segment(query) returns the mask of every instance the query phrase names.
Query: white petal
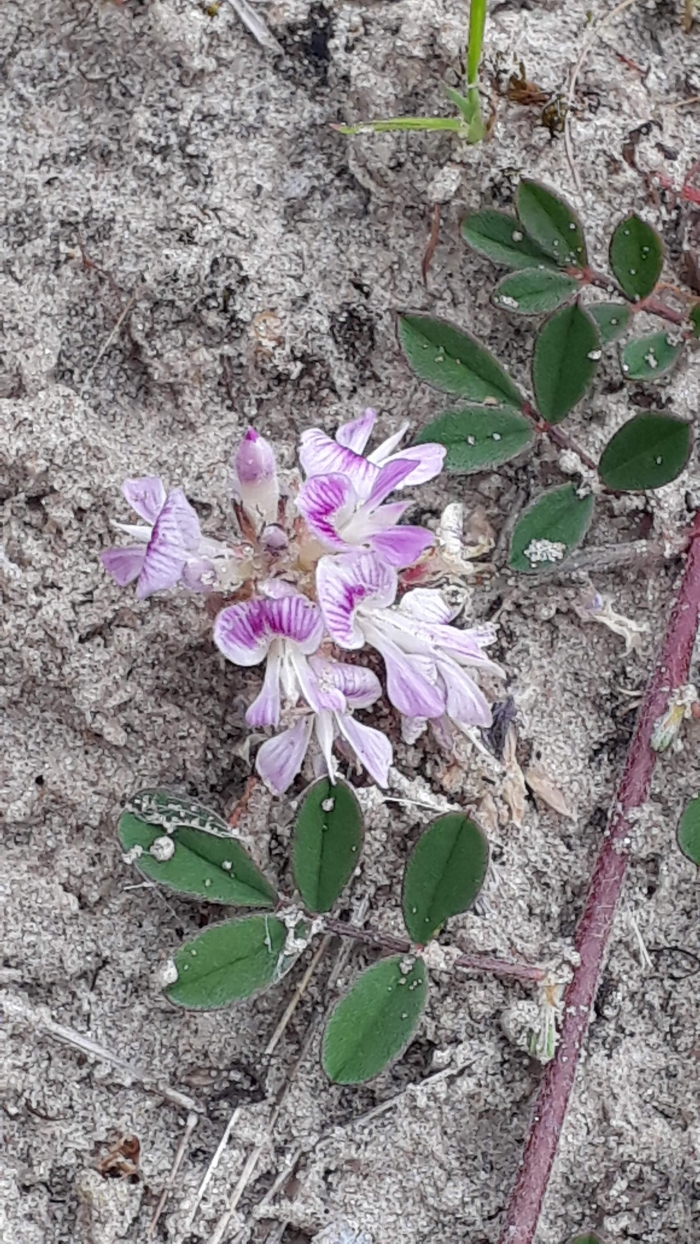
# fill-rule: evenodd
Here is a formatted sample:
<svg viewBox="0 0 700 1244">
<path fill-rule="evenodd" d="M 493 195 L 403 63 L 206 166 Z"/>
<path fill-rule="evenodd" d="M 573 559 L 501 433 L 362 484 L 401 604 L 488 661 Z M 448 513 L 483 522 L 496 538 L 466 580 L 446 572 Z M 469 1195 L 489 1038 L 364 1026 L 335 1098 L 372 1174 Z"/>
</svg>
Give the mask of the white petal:
<svg viewBox="0 0 700 1244">
<path fill-rule="evenodd" d="M 366 770 L 378 785 L 386 787 L 388 780 L 388 771 L 393 759 L 392 747 L 389 741 L 383 733 L 376 729 L 358 722 L 348 714 L 338 714 L 336 718 L 339 729 Z"/>
<path fill-rule="evenodd" d="M 300 719 L 294 726 L 262 744 L 256 756 L 256 768 L 260 776 L 273 794 L 282 795 L 300 771 L 310 740 L 313 724 L 313 717 L 309 715 Z"/>
</svg>

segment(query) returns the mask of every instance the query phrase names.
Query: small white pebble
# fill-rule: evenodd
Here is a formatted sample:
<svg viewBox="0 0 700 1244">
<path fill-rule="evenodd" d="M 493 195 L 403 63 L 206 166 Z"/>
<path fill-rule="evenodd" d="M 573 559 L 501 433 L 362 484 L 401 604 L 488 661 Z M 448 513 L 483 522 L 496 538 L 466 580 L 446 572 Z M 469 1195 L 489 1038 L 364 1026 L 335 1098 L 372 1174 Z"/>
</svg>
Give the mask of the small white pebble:
<svg viewBox="0 0 700 1244">
<path fill-rule="evenodd" d="M 522 232 L 515 230 L 512 234 L 512 241 L 519 242 L 523 240 L 523 236 Z"/>
<path fill-rule="evenodd" d="M 162 965 L 158 972 L 158 976 L 159 982 L 162 987 L 166 987 L 175 983 L 178 979 L 178 970 L 173 960 L 169 959 L 166 963 Z"/>
<path fill-rule="evenodd" d="M 335 801 L 333 797 L 330 797 L 322 801 L 321 807 L 324 812 L 330 812 L 334 809 Z"/>
<path fill-rule="evenodd" d="M 136 862 L 143 853 L 143 847 L 137 844 L 126 852 L 123 858 L 126 864 L 131 864 Z"/>
<path fill-rule="evenodd" d="M 221 868 L 226 871 L 230 872 L 232 869 L 232 862 L 229 860 L 224 860 L 221 864 Z"/>
<path fill-rule="evenodd" d="M 492 439 L 497 442 L 501 440 L 502 438 L 500 433 L 494 432 L 492 435 Z"/>
<path fill-rule="evenodd" d="M 599 349 L 590 351 L 587 356 L 589 360 L 594 361 L 598 361 L 601 357 L 602 351 Z"/>
</svg>

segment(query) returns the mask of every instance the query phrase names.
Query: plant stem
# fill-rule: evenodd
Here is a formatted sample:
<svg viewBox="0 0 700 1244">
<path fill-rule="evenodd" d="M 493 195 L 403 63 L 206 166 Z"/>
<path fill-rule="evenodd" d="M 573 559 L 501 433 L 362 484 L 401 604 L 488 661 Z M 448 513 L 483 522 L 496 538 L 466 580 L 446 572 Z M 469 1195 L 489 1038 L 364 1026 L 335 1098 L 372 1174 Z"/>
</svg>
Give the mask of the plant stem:
<svg viewBox="0 0 700 1244">
<path fill-rule="evenodd" d="M 470 106 L 470 141 L 475 142 L 479 141 L 484 137 L 485 129 L 481 116 L 478 83 L 478 74 L 481 57 L 487 5 L 486 0 L 471 0 L 470 4 L 466 67 L 465 94 Z"/>
<path fill-rule="evenodd" d="M 530 402 L 524 401 L 522 407 L 522 413 L 532 421 L 538 433 L 542 435 L 546 435 L 549 440 L 560 448 L 568 449 L 575 453 L 584 465 L 597 473 L 598 465 L 592 457 L 584 450 L 565 432 L 557 425 L 548 424 Z"/>
<path fill-rule="evenodd" d="M 347 136 L 353 136 L 358 134 L 400 131 L 448 131 L 460 133 L 463 129 L 463 121 L 458 118 L 432 117 L 398 117 L 381 120 L 372 120 L 351 125 L 333 124 L 329 127 Z"/>
<path fill-rule="evenodd" d="M 545 970 L 538 966 L 510 961 L 479 954 L 465 953 L 456 960 L 454 966 L 458 968 L 517 979 L 530 983 L 538 983 L 543 981 L 546 975 Z M 351 924 L 335 918 L 324 916 L 323 921 L 325 931 L 357 940 L 395 954 L 405 954 L 414 953 L 415 949 L 407 940 L 399 939 L 374 930 Z"/>
<path fill-rule="evenodd" d="M 591 269 L 583 269 L 581 277 L 582 283 L 593 285 L 604 290 L 609 293 L 613 292 L 628 303 L 632 312 L 644 311 L 680 326 L 687 324 L 687 316 L 669 307 L 660 300 L 651 296 L 638 302 L 629 299 L 617 283 L 609 276 Z"/>
<path fill-rule="evenodd" d="M 545 1197 L 610 934 L 629 859 L 632 824 L 629 812 L 645 804 L 657 756 L 650 744 L 655 722 L 666 710 L 671 692 L 686 683 L 698 625 L 700 606 L 700 514 L 698 510 L 689 534 L 687 559 L 681 586 L 668 624 L 661 652 L 653 671 L 639 714 L 612 809 L 609 824 L 595 865 L 574 943 L 581 959 L 564 997 L 561 1037 L 554 1059 L 548 1064 L 533 1108 L 533 1121 L 501 1233 L 500 1244 L 532 1244 Z"/>
</svg>

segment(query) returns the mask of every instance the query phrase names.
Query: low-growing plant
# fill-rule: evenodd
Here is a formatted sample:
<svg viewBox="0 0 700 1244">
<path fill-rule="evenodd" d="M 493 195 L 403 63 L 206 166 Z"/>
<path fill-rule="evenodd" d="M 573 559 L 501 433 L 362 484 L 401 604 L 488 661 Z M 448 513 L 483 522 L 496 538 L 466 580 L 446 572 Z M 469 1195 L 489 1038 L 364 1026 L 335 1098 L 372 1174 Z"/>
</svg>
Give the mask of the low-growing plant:
<svg viewBox="0 0 700 1244">
<path fill-rule="evenodd" d="M 323 1066 L 331 1081 L 347 1084 L 363 1082 L 375 1076 L 402 1053 L 417 1028 L 427 1000 L 429 964 L 436 962 L 443 970 L 465 966 L 460 950 L 432 942 L 449 919 L 470 909 L 483 884 L 488 864 L 488 847 L 483 833 L 471 819 L 459 812 L 445 814 L 426 828 L 413 848 L 405 868 L 402 899 L 403 920 L 410 941 L 403 941 L 345 924 L 329 915 L 358 865 L 363 839 L 363 818 L 355 793 L 346 783 L 323 778 L 309 788 L 296 815 L 290 864 L 297 894 L 282 897 L 254 863 L 224 820 L 196 801 L 153 789 L 133 795 L 119 821 L 118 833 L 127 857 L 148 879 L 187 896 L 232 907 L 256 909 L 255 913 L 214 924 L 181 947 L 162 973 L 166 997 L 174 1004 L 193 1010 L 217 1009 L 260 992 L 278 983 L 315 936 L 329 931 L 379 945 L 386 953 L 362 972 L 329 1016 L 323 1043 Z M 543 972 L 523 966 L 523 973 L 536 981 Z M 516 975 L 518 964 L 501 966 Z"/>
<path fill-rule="evenodd" d="M 533 398 L 527 397 L 492 353 L 474 337 L 450 323 L 424 315 L 402 315 L 399 324 L 399 341 L 415 375 L 466 403 L 427 424 L 416 439 L 445 445 L 447 471 L 468 473 L 498 466 L 522 454 L 541 433 L 570 453 L 570 464 L 582 474 L 581 484 L 567 482 L 540 495 L 524 511 L 512 534 L 509 562 L 516 571 L 537 572 L 558 564 L 584 537 L 592 519 L 596 495 L 656 489 L 676 479 L 686 465 L 694 438 L 691 424 L 665 411 L 643 410 L 612 435 L 597 463 L 571 440 L 559 425 L 591 388 L 603 349 L 623 334 L 640 310 L 661 317 L 672 327 L 628 341 L 621 349 L 622 374 L 627 381 L 650 381 L 669 371 L 700 329 L 700 303 L 689 295 L 685 315 L 655 297 L 663 266 L 663 243 L 654 229 L 633 212 L 614 228 L 609 251 L 612 278 L 590 268 L 582 223 L 565 200 L 535 181 L 523 178 L 516 194 L 516 215 L 488 208 L 468 216 L 463 225 L 463 237 L 476 252 L 513 271 L 495 284 L 493 303 L 512 315 L 549 315 L 536 334 L 531 370 Z M 609 299 L 593 302 L 584 295 L 601 287 Z"/>
<path fill-rule="evenodd" d="M 486 0 L 470 0 L 468 37 L 465 54 L 464 83 L 462 92 L 450 87 L 445 87 L 445 94 L 457 110 L 457 117 L 397 117 L 385 119 L 376 119 L 348 125 L 335 123 L 332 128 L 348 136 L 360 134 L 402 131 L 448 131 L 456 134 L 468 143 L 477 143 L 485 137 L 486 128 L 481 111 L 478 73 L 482 49 L 487 6 Z"/>
</svg>

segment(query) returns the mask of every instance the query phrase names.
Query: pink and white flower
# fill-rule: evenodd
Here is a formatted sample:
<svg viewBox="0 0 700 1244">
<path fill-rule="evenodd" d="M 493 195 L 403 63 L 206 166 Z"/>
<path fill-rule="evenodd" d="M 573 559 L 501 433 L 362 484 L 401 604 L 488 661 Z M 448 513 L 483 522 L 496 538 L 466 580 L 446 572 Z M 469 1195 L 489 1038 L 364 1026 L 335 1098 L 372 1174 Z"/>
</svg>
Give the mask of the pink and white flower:
<svg viewBox="0 0 700 1244">
<path fill-rule="evenodd" d="M 390 744 L 379 731 L 353 720 L 351 709 L 368 707 L 381 695 L 381 686 L 372 671 L 327 660 L 316 653 L 323 635 L 323 620 L 318 606 L 300 594 L 290 593 L 270 599 L 257 598 L 228 607 L 218 614 L 214 627 L 214 641 L 225 656 L 238 665 L 251 666 L 267 660 L 262 690 L 247 710 L 246 723 L 252 727 L 278 726 L 284 710 L 296 717 L 293 725 L 260 747 L 256 762 L 258 771 L 273 792 L 282 794 L 299 772 L 314 729 L 333 781 L 336 773 L 331 751 L 336 734 L 346 741 L 377 782 L 385 784 L 392 756 Z"/>
<path fill-rule="evenodd" d="M 297 504 L 309 529 L 323 547 L 341 553 L 358 546 L 370 548 L 389 565 L 404 568 L 415 563 L 434 542 L 433 534 L 419 526 L 399 526 L 399 521 L 409 507 L 409 502 L 383 503 L 392 492 L 413 483 L 425 482 L 439 473 L 446 453 L 445 447 L 435 444 L 420 445 L 393 453 L 407 431 L 407 423 L 366 458 L 363 453 L 376 420 L 376 412 L 368 409 L 359 419 L 340 427 L 335 440 L 316 428 L 302 434 L 300 459 L 308 477 L 297 498 Z"/>
<path fill-rule="evenodd" d="M 457 613 L 437 590 L 419 589 L 406 593 L 397 607 L 393 608 L 398 587 L 397 572 L 370 552 L 322 557 L 317 568 L 318 597 L 329 636 L 342 648 L 359 649 L 368 643 L 380 652 L 385 662 L 388 698 L 401 713 L 410 718 L 437 719 L 445 715 L 462 729 L 491 725 L 491 711 L 485 696 L 467 669 L 471 668 L 502 675 L 501 668 L 487 658 L 482 649 L 496 638 L 492 627 L 463 630 L 450 625 Z"/>
<path fill-rule="evenodd" d="M 225 552 L 223 545 L 202 536 L 197 515 L 179 487 L 167 493 L 160 477 L 150 476 L 125 481 L 122 490 L 131 507 L 147 525 L 114 524 L 138 543 L 132 545 L 105 549 L 101 555 L 102 564 L 120 586 L 125 586 L 137 579 L 137 599 L 144 599 L 156 591 L 172 588 L 179 583 L 193 591 L 210 591 L 216 580 L 214 560 Z"/>
</svg>

